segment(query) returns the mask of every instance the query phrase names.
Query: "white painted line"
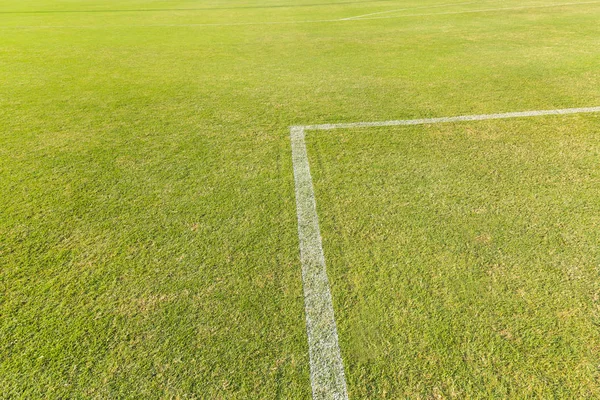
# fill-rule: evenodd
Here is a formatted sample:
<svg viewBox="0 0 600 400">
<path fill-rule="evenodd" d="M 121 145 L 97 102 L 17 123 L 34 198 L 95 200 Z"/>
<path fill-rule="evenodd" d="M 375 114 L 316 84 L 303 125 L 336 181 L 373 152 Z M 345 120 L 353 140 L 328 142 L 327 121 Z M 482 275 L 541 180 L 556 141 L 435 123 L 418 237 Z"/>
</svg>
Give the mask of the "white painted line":
<svg viewBox="0 0 600 400">
<path fill-rule="evenodd" d="M 303 284 L 310 365 L 310 372 L 313 400 L 337 399 L 344 400 L 348 399 L 343 363 L 338 343 L 338 338 L 332 301 L 327 274 L 316 208 L 316 204 L 305 141 L 305 131 L 300 127 L 291 127 L 291 144 L 297 209 L 298 227 Z"/>
<path fill-rule="evenodd" d="M 474 115 L 420 119 L 311 125 L 290 127 L 290 132 L 298 225 L 298 231 L 300 250 L 309 354 L 312 392 L 314 400 L 337 399 L 344 400 L 348 399 L 343 363 L 340 350 L 331 294 L 328 280 L 316 206 L 316 202 L 305 141 L 305 135 L 307 130 L 326 130 L 350 128 L 399 126 L 499 119 L 600 112 L 600 107 L 574 108 Z"/>
<path fill-rule="evenodd" d="M 321 130 L 344 129 L 350 128 L 373 127 L 397 126 L 430 124 L 465 121 L 475 121 L 526 117 L 530 117 L 550 115 L 563 115 L 570 114 L 593 113 L 600 112 L 600 107 L 587 107 L 585 108 L 576 108 L 562 109 L 542 110 L 489 114 L 456 116 L 452 117 L 429 118 L 423 119 L 397 120 L 370 122 L 339 123 L 331 124 L 306 125 L 298 127 L 305 131 L 310 130 Z"/>
<path fill-rule="evenodd" d="M 487 0 L 480 0 L 478 1 L 465 2 L 455 3 L 451 3 L 429 6 L 402 8 L 371 13 L 354 16 L 340 19 L 343 20 L 350 20 L 357 19 L 369 16 L 384 14 L 396 12 L 400 11 L 404 11 L 422 9 L 426 9 L 446 7 L 474 4 L 478 4 Z"/>
<path fill-rule="evenodd" d="M 555 3 L 556 4 L 541 5 L 519 6 L 515 7 L 493 8 L 474 10 L 469 10 L 449 12 L 432 13 L 412 14 L 373 17 L 369 18 L 364 18 L 348 19 L 352 21 L 365 20 L 386 19 L 405 18 L 410 17 L 433 16 L 454 15 L 463 14 L 482 13 L 504 11 L 514 11 L 532 9 L 553 8 L 557 7 L 596 4 L 600 3 L 600 1 L 587 1 L 585 2 Z"/>
<path fill-rule="evenodd" d="M 539 5 L 501 8 L 494 8 L 475 10 L 437 13 L 410 14 L 386 16 L 378 16 L 366 18 L 351 17 L 347 18 L 311 20 L 285 21 L 248 22 L 216 23 L 178 24 L 153 24 L 101 25 L 28 25 L 0 26 L 0 30 L 19 29 L 96 29 L 119 28 L 144 28 L 185 27 L 229 27 L 244 26 L 267 25 L 289 25 L 302 24 L 325 23 L 338 23 L 364 21 L 383 19 L 391 19 L 430 16 L 463 14 L 518 10 L 572 6 L 596 4 L 600 4 L 600 0 L 592 1 L 564 3 L 559 3 L 547 5 Z"/>
</svg>

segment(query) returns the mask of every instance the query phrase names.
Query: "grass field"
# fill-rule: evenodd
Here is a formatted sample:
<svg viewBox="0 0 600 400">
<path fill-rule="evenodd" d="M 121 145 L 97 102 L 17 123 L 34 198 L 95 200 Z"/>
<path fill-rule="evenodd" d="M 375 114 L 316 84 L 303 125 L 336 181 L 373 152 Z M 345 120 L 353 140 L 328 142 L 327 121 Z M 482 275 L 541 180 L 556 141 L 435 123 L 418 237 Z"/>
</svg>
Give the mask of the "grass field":
<svg viewBox="0 0 600 400">
<path fill-rule="evenodd" d="M 600 202 L 597 193 L 600 139 L 597 134 L 598 117 L 570 117 L 531 121 L 470 123 L 431 128 L 372 129 L 314 138 L 311 148 L 327 257 L 340 330 L 341 343 L 351 392 L 361 398 L 380 397 L 383 392 L 395 398 L 399 392 L 410 398 L 426 398 L 436 393 L 443 398 L 599 398 L 597 349 L 600 344 L 598 297 L 600 286 L 598 281 Z"/>
<path fill-rule="evenodd" d="M 289 131 L 291 125 L 436 117 L 529 110 L 600 106 L 600 1 L 516 0 L 445 1 L 441 0 L 160 1 L 144 0 L 5 0 L 0 3 L 0 399 L 116 398 L 181 399 L 311 398 L 311 385 Z M 600 113 L 404 127 L 345 129 L 307 134 L 307 144 L 349 398 L 565 398 L 600 398 L 600 169 Z"/>
</svg>

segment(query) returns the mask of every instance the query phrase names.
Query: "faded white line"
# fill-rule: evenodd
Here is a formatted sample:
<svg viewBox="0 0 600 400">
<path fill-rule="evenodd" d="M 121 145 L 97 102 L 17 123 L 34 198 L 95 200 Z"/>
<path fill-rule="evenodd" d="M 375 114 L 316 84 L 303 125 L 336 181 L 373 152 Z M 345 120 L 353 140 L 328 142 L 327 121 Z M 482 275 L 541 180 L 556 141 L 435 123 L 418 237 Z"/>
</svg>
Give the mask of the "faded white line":
<svg viewBox="0 0 600 400">
<path fill-rule="evenodd" d="M 107 25 L 28 25 L 0 26 L 0 30 L 15 29 L 96 29 L 119 28 L 136 28 L 189 27 L 227 27 L 265 25 L 287 25 L 302 24 L 325 23 L 343 23 L 384 19 L 391 19 L 430 16 L 494 12 L 499 11 L 504 11 L 547 8 L 596 4 L 600 4 L 600 0 L 594 0 L 596 1 L 561 3 L 545 5 L 497 8 L 463 11 L 435 13 L 410 14 L 362 18 L 352 17 L 346 18 L 309 20 L 289 21 L 242 22 L 236 23 L 209 23 L 187 24 L 147 24 Z"/>
<path fill-rule="evenodd" d="M 529 117 L 552 115 L 562 115 L 600 112 L 600 107 L 586 107 L 584 108 L 576 108 L 528 111 L 491 114 L 468 115 L 448 117 L 417 119 L 370 122 L 337 123 L 331 124 L 305 125 L 298 128 L 305 130 L 325 130 L 370 127 L 398 126 L 409 125 L 416 125 L 468 121 L 476 121 L 498 119 Z"/>
<path fill-rule="evenodd" d="M 348 399 L 343 363 L 338 343 L 338 338 L 332 301 L 323 251 L 315 199 L 305 140 L 305 131 L 300 127 L 291 127 L 291 145 L 297 209 L 298 229 L 305 307 L 305 312 L 310 364 L 310 372 L 313 400 L 335 399 L 344 400 Z"/>
<path fill-rule="evenodd" d="M 555 7 L 572 6 L 595 4 L 600 3 L 600 1 L 589 1 L 585 2 L 557 3 L 556 4 L 542 5 L 521 6 L 515 7 L 493 8 L 474 10 L 469 10 L 449 12 L 433 13 L 411 14 L 388 16 L 382 16 L 378 17 L 349 19 L 350 21 L 367 20 L 386 19 L 405 18 L 410 17 L 433 16 L 454 15 L 463 14 L 482 13 L 504 11 L 514 11 L 530 9 L 555 8 Z"/>
<path fill-rule="evenodd" d="M 30 25 L 0 26 L 0 29 L 50 29 L 54 28 L 59 29 L 95 29 L 118 28 L 143 28 L 196 27 L 226 27 L 276 25 L 289 25 L 298 24 L 317 23 L 340 22 L 340 19 L 325 19 L 321 20 L 280 21 L 248 22 L 216 23 L 179 24 L 149 24 L 95 25 Z"/>
<path fill-rule="evenodd" d="M 470 2 L 451 3 L 429 6 L 402 8 L 371 13 L 354 16 L 340 19 L 343 20 L 350 20 L 357 19 L 369 16 L 384 14 L 396 12 L 400 11 L 404 11 L 420 9 L 426 9 L 446 7 L 457 6 L 462 5 L 477 4 L 483 1 L 474 1 Z"/>
</svg>

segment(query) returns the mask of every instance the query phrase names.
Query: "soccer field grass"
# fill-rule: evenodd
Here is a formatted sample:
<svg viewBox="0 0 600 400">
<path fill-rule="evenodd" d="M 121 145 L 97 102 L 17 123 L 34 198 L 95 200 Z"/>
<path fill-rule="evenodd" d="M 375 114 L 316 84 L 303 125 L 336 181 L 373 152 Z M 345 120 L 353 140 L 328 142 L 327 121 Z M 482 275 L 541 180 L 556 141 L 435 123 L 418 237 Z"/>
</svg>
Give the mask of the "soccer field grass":
<svg viewBox="0 0 600 400">
<path fill-rule="evenodd" d="M 412 398 L 429 397 L 433 391 L 443 397 L 477 398 L 484 397 L 596 398 L 600 395 L 597 379 L 597 350 L 600 343 L 597 302 L 598 280 L 600 201 L 597 193 L 600 140 L 594 127 L 600 122 L 598 117 L 553 117 L 540 121 L 483 122 L 430 127 L 358 130 L 312 137 L 310 150 L 327 260 L 350 391 L 361 398 L 380 397 L 381 393 Z"/>
<path fill-rule="evenodd" d="M 5 0 L 0 3 L 0 398 L 311 398 L 311 379 L 289 131 L 291 125 L 370 121 L 600 106 L 600 2 L 545 0 L 448 1 L 438 0 L 289 1 Z M 600 256 L 598 247 L 600 222 L 600 114 L 587 114 L 400 127 L 382 127 L 309 132 L 307 146 L 349 398 L 592 398 L 600 396 Z"/>
</svg>

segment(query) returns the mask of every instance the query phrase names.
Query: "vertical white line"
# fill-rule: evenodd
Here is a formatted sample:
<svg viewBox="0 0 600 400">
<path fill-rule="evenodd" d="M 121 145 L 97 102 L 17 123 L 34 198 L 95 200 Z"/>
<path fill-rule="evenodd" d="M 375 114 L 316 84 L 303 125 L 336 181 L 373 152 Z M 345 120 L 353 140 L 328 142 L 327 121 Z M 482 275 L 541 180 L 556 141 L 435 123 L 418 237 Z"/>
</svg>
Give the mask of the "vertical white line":
<svg viewBox="0 0 600 400">
<path fill-rule="evenodd" d="M 335 399 L 348 400 L 343 363 L 338 343 L 338 338 L 330 289 L 326 271 L 325 260 L 322 245 L 314 192 L 305 142 L 305 130 L 301 127 L 291 127 L 291 139 L 293 170 L 294 174 L 300 250 L 309 354 L 312 392 L 314 400 Z"/>
</svg>

